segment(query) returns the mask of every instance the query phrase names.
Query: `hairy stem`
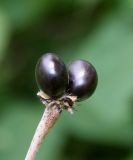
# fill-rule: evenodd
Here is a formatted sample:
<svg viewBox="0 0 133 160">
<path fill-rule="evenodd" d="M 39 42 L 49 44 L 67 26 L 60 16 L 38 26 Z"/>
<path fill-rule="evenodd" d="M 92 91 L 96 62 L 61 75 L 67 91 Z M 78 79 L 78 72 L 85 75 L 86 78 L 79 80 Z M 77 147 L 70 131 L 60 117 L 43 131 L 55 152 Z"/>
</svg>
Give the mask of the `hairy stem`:
<svg viewBox="0 0 133 160">
<path fill-rule="evenodd" d="M 37 151 L 38 151 L 41 144 L 43 140 L 46 136 L 48 133 L 50 128 L 52 128 L 56 121 L 59 117 L 60 113 L 60 111 L 57 104 L 53 104 L 55 105 L 50 105 L 47 107 L 46 108 L 40 121 L 36 130 L 30 146 L 26 156 L 25 159 L 26 160 L 34 160 L 36 156 Z"/>
</svg>

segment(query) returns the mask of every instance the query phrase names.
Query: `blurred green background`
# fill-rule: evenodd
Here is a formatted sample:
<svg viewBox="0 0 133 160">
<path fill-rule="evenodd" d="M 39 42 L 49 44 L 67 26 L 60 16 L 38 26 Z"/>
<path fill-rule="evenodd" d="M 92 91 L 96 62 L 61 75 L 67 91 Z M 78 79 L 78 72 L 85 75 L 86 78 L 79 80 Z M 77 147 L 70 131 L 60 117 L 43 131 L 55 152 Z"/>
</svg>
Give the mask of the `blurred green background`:
<svg viewBox="0 0 133 160">
<path fill-rule="evenodd" d="M 0 2 L 0 160 L 23 160 L 25 156 L 36 127 L 41 117 L 44 107 L 39 101 L 36 95 L 38 89 L 35 81 L 34 70 L 37 60 L 43 53 L 50 52 L 55 52 L 67 63 L 75 59 L 84 59 L 90 61 L 96 67 L 99 77 L 99 83 L 95 94 L 88 100 L 76 104 L 77 111 L 73 116 L 64 111 L 57 123 L 51 131 L 42 146 L 37 156 L 37 160 L 116 160 L 133 160 L 133 1 L 131 0 L 48 0 L 5 0 Z"/>
</svg>

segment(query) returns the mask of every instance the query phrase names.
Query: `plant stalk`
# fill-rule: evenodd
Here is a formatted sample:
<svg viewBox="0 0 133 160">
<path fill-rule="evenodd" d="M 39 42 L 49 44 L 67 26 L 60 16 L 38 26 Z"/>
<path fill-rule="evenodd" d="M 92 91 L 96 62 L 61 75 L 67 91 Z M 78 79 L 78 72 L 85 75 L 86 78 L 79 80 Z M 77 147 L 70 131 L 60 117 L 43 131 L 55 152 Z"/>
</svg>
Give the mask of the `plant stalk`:
<svg viewBox="0 0 133 160">
<path fill-rule="evenodd" d="M 59 109 L 57 104 L 53 104 L 55 105 L 48 105 L 44 111 L 43 115 L 38 125 L 33 138 L 30 146 L 28 150 L 27 154 L 25 158 L 25 160 L 35 160 L 35 159 L 37 152 L 39 149 L 43 140 L 46 136 L 48 133 L 50 128 L 52 128 L 56 121 L 59 117 L 61 112 Z"/>
</svg>

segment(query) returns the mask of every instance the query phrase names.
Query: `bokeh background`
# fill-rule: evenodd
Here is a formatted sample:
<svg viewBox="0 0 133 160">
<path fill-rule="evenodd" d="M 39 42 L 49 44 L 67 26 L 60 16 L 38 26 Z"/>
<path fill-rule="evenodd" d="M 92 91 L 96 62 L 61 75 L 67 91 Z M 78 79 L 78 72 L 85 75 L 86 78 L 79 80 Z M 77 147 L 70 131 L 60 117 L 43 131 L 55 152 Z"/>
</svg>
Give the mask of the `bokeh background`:
<svg viewBox="0 0 133 160">
<path fill-rule="evenodd" d="M 95 94 L 88 100 L 76 104 L 77 110 L 73 116 L 64 111 L 58 122 L 51 131 L 42 146 L 37 156 L 37 160 L 120 160 L 133 160 L 133 1 L 131 0 L 48 0 L 4 0 L 0 2 L 0 160 L 23 160 L 27 151 L 36 127 L 42 115 L 44 108 L 36 96 L 38 89 L 35 80 L 34 71 L 37 60 L 43 53 L 50 52 L 54 52 L 64 60 L 66 64 L 75 59 L 84 59 L 90 61 L 96 67 L 99 78 L 99 83 Z"/>
</svg>

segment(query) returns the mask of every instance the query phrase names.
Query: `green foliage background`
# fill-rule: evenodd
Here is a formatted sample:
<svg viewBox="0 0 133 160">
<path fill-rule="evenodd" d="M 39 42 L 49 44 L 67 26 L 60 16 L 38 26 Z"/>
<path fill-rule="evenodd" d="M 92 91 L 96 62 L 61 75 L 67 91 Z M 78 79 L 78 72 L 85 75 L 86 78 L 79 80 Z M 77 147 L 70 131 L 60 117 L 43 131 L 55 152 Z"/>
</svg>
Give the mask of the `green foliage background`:
<svg viewBox="0 0 133 160">
<path fill-rule="evenodd" d="M 91 62 L 96 67 L 99 78 L 99 82 L 98 87 L 94 95 L 89 99 L 81 103 L 76 104 L 77 112 L 72 116 L 65 111 L 61 116 L 58 122 L 51 131 L 41 148 L 37 156 L 37 160 L 89 160 L 133 160 L 133 0 L 72 0 L 74 1 L 66 0 L 5 0 L 0 2 L 0 160 L 23 160 L 27 151 L 29 145 L 36 127 L 41 117 L 44 107 L 39 101 L 36 96 L 38 89 L 35 81 L 34 70 L 37 60 L 44 52 L 55 52 L 67 63 L 75 59 L 85 59 Z"/>
</svg>

